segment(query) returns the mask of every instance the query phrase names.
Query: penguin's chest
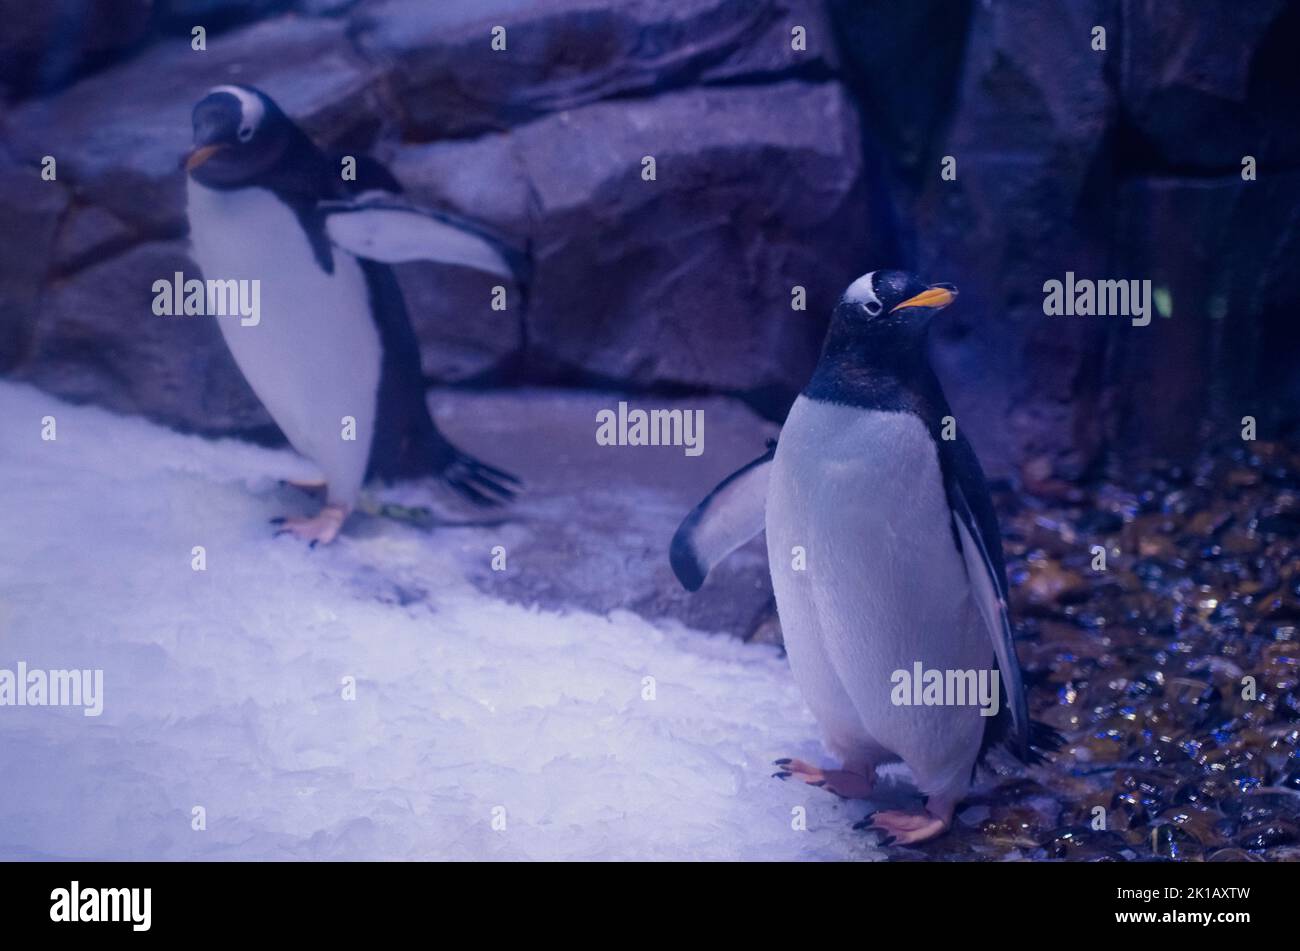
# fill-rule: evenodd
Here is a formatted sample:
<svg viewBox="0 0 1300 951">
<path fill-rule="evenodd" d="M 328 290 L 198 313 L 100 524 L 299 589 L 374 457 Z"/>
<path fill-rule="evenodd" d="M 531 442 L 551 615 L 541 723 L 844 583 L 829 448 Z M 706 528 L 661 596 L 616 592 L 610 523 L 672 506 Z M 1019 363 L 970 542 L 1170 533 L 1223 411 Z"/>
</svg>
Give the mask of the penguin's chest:
<svg viewBox="0 0 1300 951">
<path fill-rule="evenodd" d="M 365 275 L 355 257 L 334 248 L 332 273 L 323 269 L 297 216 L 270 191 L 256 187 L 222 192 L 188 182 L 188 212 L 193 257 L 207 280 L 256 281 L 259 312 L 255 326 L 236 317 L 214 317 L 243 375 L 296 449 L 315 460 L 335 453 L 350 416 L 358 439 L 367 445 L 372 433 L 382 360 L 380 338 L 372 316 Z"/>
<path fill-rule="evenodd" d="M 799 397 L 781 433 L 769 484 L 767 527 L 772 574 L 787 650 L 798 673 L 800 654 L 827 661 L 802 666 L 810 670 L 836 670 L 840 679 L 878 678 L 887 687 L 889 673 L 919 661 L 930 667 L 959 668 L 987 662 L 992 647 L 976 626 L 964 564 L 955 544 L 937 449 L 924 423 L 913 414 L 873 411 Z"/>
</svg>

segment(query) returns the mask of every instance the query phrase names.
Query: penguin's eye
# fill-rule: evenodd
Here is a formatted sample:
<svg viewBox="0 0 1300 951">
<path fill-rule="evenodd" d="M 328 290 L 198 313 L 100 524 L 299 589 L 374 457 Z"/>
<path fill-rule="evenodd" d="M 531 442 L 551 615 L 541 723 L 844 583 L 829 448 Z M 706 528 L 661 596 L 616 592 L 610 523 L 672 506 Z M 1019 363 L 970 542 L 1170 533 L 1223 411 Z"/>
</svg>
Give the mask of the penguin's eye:
<svg viewBox="0 0 1300 951">
<path fill-rule="evenodd" d="M 883 309 L 883 305 L 879 301 L 870 300 L 864 303 L 864 308 L 867 314 L 873 317 L 879 315 Z"/>
<path fill-rule="evenodd" d="M 238 130 L 237 134 L 238 138 L 241 142 L 248 142 L 252 137 L 254 133 L 252 126 L 241 126 Z"/>
</svg>

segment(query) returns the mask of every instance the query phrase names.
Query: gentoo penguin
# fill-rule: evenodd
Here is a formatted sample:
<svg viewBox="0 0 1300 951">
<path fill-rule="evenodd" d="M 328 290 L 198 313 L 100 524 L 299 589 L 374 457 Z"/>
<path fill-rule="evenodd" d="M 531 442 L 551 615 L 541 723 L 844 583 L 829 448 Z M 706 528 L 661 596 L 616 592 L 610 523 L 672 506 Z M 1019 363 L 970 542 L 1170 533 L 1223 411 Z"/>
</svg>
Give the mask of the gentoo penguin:
<svg viewBox="0 0 1300 951">
<path fill-rule="evenodd" d="M 256 280 L 260 282 L 259 322 L 218 319 L 222 334 L 242 373 L 294 448 L 321 467 L 326 483 L 326 505 L 316 517 L 275 520 L 282 528 L 314 544 L 331 542 L 356 502 L 364 480 L 438 476 L 465 498 L 480 505 L 510 499 L 518 480 L 459 451 L 439 433 L 426 407 L 418 347 L 391 264 L 421 258 L 472 267 L 518 282 L 518 257 L 479 228 L 404 204 L 395 178 L 377 161 L 357 155 L 354 178 L 344 176 L 342 157 L 326 154 L 264 93 L 249 86 L 227 85 L 213 88 L 193 109 L 193 149 L 185 160 L 192 255 L 207 281 Z"/>
<path fill-rule="evenodd" d="M 878 270 L 853 281 L 834 308 L 822 355 L 811 380 L 792 406 L 775 447 L 720 484 L 683 522 L 671 544 L 671 562 L 684 587 L 696 591 L 716 562 L 766 527 L 770 569 L 789 662 L 797 684 L 843 769 L 825 771 L 796 760 L 778 760 L 780 778 L 794 776 L 847 797 L 868 798 L 878 764 L 902 759 L 927 800 L 924 812 L 880 811 L 868 823 L 898 844 L 919 842 L 945 832 L 985 749 L 1007 740 L 1021 756 L 1034 761 L 1026 702 L 1007 612 L 1005 568 L 997 520 L 978 460 L 964 436 L 943 431 L 949 408 L 925 351 L 930 319 L 957 296 L 950 284 L 927 285 L 909 273 Z M 899 692 L 896 671 L 976 671 L 999 672 L 998 715 L 984 716 L 971 696 L 961 705 L 911 705 Z M 1049 733 L 1037 723 L 1034 744 L 1051 746 Z"/>
</svg>

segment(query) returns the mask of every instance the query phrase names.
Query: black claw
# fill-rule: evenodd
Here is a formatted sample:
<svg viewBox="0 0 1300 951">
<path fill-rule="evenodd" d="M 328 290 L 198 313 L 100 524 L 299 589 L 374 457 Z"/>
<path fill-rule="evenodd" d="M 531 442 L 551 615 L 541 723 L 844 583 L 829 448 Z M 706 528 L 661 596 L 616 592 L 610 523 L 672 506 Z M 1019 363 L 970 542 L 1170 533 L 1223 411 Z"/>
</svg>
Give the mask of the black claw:
<svg viewBox="0 0 1300 951">
<path fill-rule="evenodd" d="M 826 786 L 826 780 L 822 780 L 820 781 L 814 782 L 807 784 L 819 788 Z"/>
<path fill-rule="evenodd" d="M 319 540 L 314 538 L 309 544 L 309 549 L 314 549 L 317 547 Z"/>
<path fill-rule="evenodd" d="M 774 761 L 774 765 L 780 766 L 784 766 L 788 765 L 793 761 L 789 758 L 782 758 Z"/>
<path fill-rule="evenodd" d="M 274 517 L 269 520 L 269 524 L 276 525 L 282 524 L 286 521 L 285 517 Z"/>
<path fill-rule="evenodd" d="M 896 836 L 887 836 L 879 842 L 879 847 L 886 847 L 892 845 L 895 841 Z"/>
<path fill-rule="evenodd" d="M 792 774 L 788 772 L 777 772 L 772 774 L 772 778 L 777 778 L 783 781 L 791 776 Z"/>
</svg>

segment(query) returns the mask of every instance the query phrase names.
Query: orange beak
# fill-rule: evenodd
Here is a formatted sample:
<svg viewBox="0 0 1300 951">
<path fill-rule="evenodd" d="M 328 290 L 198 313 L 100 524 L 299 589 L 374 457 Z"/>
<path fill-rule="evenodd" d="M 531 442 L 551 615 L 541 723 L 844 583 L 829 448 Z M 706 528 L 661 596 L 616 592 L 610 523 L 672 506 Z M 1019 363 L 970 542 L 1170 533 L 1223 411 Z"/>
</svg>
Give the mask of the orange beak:
<svg viewBox="0 0 1300 951">
<path fill-rule="evenodd" d="M 936 285 L 902 302 L 891 309 L 891 313 L 900 309 L 914 307 L 940 308 L 949 305 L 957 295 L 955 288 Z"/>
<path fill-rule="evenodd" d="M 188 156 L 185 162 L 185 168 L 187 172 L 191 171 L 205 163 L 209 159 L 218 151 L 225 147 L 222 144 L 202 146 L 192 151 Z"/>
</svg>

